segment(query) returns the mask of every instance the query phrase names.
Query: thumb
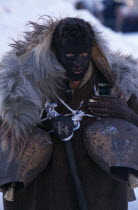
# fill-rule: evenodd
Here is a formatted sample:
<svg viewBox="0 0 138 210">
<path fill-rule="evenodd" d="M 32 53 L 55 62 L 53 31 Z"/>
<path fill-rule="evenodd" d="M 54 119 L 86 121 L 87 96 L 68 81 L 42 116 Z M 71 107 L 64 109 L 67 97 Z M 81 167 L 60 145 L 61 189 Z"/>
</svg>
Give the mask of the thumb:
<svg viewBox="0 0 138 210">
<path fill-rule="evenodd" d="M 124 94 L 122 90 L 120 90 L 118 96 L 120 99 L 124 99 L 126 101 L 125 95 Z"/>
</svg>

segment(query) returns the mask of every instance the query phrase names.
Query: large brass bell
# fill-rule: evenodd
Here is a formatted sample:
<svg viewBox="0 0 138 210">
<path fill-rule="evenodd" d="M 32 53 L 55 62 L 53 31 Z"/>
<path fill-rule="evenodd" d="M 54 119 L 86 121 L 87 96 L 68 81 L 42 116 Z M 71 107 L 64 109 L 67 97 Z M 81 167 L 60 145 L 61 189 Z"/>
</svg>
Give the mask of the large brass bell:
<svg viewBox="0 0 138 210">
<path fill-rule="evenodd" d="M 22 155 L 19 159 L 15 160 L 14 159 L 10 162 L 8 162 L 8 152 L 7 155 L 0 150 L 0 187 L 4 193 L 4 199 L 8 200 L 9 201 L 13 201 L 14 199 L 14 193 L 18 190 L 29 185 L 35 178 L 39 176 L 42 171 L 46 168 L 50 159 L 52 151 L 52 142 L 50 137 L 45 131 L 41 129 L 36 127 L 32 132 L 26 145 L 26 147 Z M 15 152 L 15 157 L 16 155 L 16 150 Z"/>
<path fill-rule="evenodd" d="M 101 119 L 95 122 L 90 125 L 85 129 L 84 134 L 84 143 L 89 154 L 94 161 L 102 168 L 116 179 L 122 181 L 128 181 L 130 188 L 138 187 L 138 128 L 134 125 L 124 120 L 112 118 Z"/>
</svg>

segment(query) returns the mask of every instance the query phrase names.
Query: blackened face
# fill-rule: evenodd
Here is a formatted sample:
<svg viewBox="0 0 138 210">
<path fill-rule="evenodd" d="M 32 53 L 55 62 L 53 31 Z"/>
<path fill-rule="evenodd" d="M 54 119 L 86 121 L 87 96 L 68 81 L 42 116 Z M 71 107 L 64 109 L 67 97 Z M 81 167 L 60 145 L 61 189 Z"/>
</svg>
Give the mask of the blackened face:
<svg viewBox="0 0 138 210">
<path fill-rule="evenodd" d="M 88 69 L 91 58 L 91 43 L 86 42 L 88 41 L 69 39 L 63 39 L 65 40 L 60 40 L 60 41 L 56 43 L 55 49 L 57 58 L 61 64 L 62 64 L 65 69 L 67 73 L 68 78 L 73 81 L 81 81 L 83 78 L 85 74 Z"/>
</svg>

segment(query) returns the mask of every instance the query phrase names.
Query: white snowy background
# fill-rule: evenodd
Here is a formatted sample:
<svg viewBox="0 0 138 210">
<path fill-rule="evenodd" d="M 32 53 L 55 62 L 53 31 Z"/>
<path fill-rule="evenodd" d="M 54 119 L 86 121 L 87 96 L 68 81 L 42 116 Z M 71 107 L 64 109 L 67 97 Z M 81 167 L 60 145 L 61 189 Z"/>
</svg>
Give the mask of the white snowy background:
<svg viewBox="0 0 138 210">
<path fill-rule="evenodd" d="M 73 6 L 73 0 L 0 0 L 0 59 L 6 51 L 10 49 L 9 44 L 12 43 L 12 37 L 16 40 L 21 38 L 23 34 L 22 32 L 27 30 L 25 26 L 28 21 L 35 21 L 42 15 L 49 15 L 55 17 L 61 17 L 72 16 L 72 17 L 76 16 L 84 19 L 97 26 L 99 29 L 107 39 L 112 50 L 119 50 L 126 54 L 132 54 L 136 59 L 138 56 L 138 33 L 128 34 L 116 33 L 109 29 L 101 25 L 99 21 L 91 14 L 85 10 L 75 10 Z M 138 200 L 133 202 L 129 203 L 129 210 L 138 210 Z M 0 210 L 3 210 L 2 198 L 2 194 L 0 194 Z M 138 198 L 138 190 L 135 190 L 137 198 Z"/>
</svg>

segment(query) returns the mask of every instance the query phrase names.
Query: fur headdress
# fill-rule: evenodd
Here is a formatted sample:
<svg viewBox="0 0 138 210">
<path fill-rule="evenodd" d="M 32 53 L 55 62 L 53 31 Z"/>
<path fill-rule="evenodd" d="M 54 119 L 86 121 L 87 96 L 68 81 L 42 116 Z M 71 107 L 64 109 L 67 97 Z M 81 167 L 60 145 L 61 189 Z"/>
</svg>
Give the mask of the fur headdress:
<svg viewBox="0 0 138 210">
<path fill-rule="evenodd" d="M 13 50 L 6 54 L 2 60 L 0 66 L 0 107 L 1 129 L 1 149 L 6 152 L 10 146 L 11 151 L 10 155 L 12 158 L 15 148 L 20 154 L 23 150 L 29 133 L 34 125 L 38 124 L 40 120 L 40 112 L 44 104 L 47 99 L 54 99 L 58 95 L 58 91 L 62 86 L 62 82 L 65 78 L 65 71 L 58 61 L 51 46 L 52 35 L 55 28 L 60 20 L 53 21 L 51 18 L 43 19 L 44 23 L 42 24 L 31 22 L 28 23 L 33 27 L 32 31 L 26 32 L 25 33 L 24 41 L 16 41 L 13 45 L 12 43 Z M 94 44 L 92 50 L 92 60 L 101 72 L 105 75 L 108 80 L 112 80 L 115 86 L 121 88 L 128 99 L 133 92 L 138 96 L 138 62 L 129 56 L 127 57 L 112 53 L 107 46 L 106 42 L 94 26 L 92 26 L 94 33 Z"/>
</svg>

